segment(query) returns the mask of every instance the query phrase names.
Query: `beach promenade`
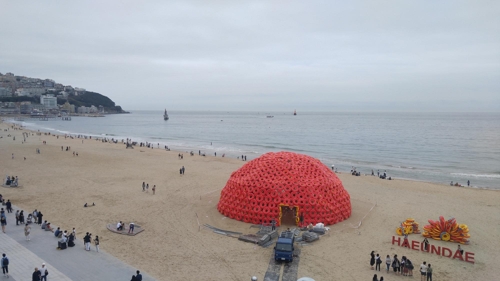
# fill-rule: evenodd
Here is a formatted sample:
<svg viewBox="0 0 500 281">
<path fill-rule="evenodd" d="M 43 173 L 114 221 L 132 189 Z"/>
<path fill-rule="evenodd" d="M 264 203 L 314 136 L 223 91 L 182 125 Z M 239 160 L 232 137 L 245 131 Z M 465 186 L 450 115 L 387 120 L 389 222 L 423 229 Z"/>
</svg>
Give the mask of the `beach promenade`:
<svg viewBox="0 0 500 281">
<path fill-rule="evenodd" d="M 49 270 L 48 280 L 54 281 L 77 280 L 130 280 L 135 273 L 137 269 L 132 267 L 109 254 L 103 251 L 106 245 L 101 245 L 99 252 L 95 252 L 95 246 L 92 246 L 90 252 L 84 250 L 84 246 L 82 241 L 82 237 L 78 237 L 75 241 L 75 247 L 59 250 L 56 249 L 58 240 L 52 232 L 41 229 L 40 225 L 34 224 L 30 224 L 31 228 L 31 240 L 27 241 L 24 234 L 24 225 L 15 225 L 15 212 L 11 213 L 6 213 L 7 219 L 6 233 L 0 233 L 0 253 L 6 253 L 10 261 L 9 268 L 10 278 L 2 277 L 2 280 L 30 280 L 35 267 L 40 268 L 43 262 Z M 146 274 L 140 270 L 144 280 L 156 280 Z M 18 210 L 18 207 L 13 206 L 13 210 Z M 5 206 L 1 206 L 6 210 Z"/>
</svg>

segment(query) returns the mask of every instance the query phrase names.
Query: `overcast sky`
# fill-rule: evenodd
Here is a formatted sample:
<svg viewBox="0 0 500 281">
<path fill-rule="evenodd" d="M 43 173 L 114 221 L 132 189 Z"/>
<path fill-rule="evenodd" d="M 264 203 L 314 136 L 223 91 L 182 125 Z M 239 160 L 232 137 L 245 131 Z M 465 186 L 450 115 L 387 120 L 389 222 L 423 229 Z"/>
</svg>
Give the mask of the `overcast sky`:
<svg viewBox="0 0 500 281">
<path fill-rule="evenodd" d="M 127 110 L 139 109 L 200 110 L 224 110 L 381 111 L 500 111 L 500 1 L 122 1 L 22 1 L 0 0 L 0 72 L 39 78 L 51 78 L 62 84 L 80 87 L 106 95 Z"/>
</svg>

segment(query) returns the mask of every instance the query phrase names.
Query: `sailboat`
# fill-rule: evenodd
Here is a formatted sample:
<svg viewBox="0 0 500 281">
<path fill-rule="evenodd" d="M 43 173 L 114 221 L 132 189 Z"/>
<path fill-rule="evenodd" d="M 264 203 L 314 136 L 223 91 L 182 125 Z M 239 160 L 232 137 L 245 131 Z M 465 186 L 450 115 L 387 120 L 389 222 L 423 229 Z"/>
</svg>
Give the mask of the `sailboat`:
<svg viewBox="0 0 500 281">
<path fill-rule="evenodd" d="M 165 109 L 163 117 L 164 117 L 164 120 L 168 120 L 169 118 L 168 114 L 167 113 L 166 109 Z"/>
<path fill-rule="evenodd" d="M 297 115 L 296 111 L 295 109 L 293 115 Z"/>
</svg>

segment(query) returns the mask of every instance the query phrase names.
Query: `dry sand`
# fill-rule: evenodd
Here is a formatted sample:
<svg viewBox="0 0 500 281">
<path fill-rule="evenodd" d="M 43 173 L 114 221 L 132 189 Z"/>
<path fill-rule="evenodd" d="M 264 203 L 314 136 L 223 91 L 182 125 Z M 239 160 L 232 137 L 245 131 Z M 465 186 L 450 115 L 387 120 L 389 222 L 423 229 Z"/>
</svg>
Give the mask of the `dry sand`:
<svg viewBox="0 0 500 281">
<path fill-rule="evenodd" d="M 250 280 L 252 274 L 263 280 L 273 248 L 263 248 L 214 233 L 198 226 L 196 213 L 201 224 L 207 223 L 222 229 L 254 234 L 257 230 L 248 224 L 223 217 L 216 209 L 220 191 L 232 173 L 245 163 L 236 159 L 194 156 L 184 153 L 184 160 L 179 160 L 176 152 L 145 148 L 125 149 L 123 144 L 104 143 L 94 140 L 66 139 L 62 136 L 30 136 L 24 145 L 21 130 L 3 131 L 11 125 L 3 123 L 0 128 L 0 175 L 14 175 L 20 178 L 20 188 L 1 188 L 1 194 L 26 211 L 41 210 L 46 219 L 68 231 L 75 226 L 80 240 L 87 231 L 100 236 L 103 250 L 161 280 Z M 434 266 L 434 280 L 498 280 L 500 269 L 498 265 L 498 252 L 500 241 L 500 195 L 499 191 L 462 188 L 421 182 L 397 180 L 388 181 L 369 176 L 354 177 L 342 172 L 339 176 L 351 197 L 353 209 L 352 217 L 346 221 L 332 226 L 330 232 L 311 245 L 303 246 L 298 272 L 299 277 L 308 276 L 318 280 L 370 280 L 375 272 L 369 266 L 369 253 L 374 249 L 385 259 L 386 254 L 407 255 L 415 263 L 414 280 L 419 280 L 418 266 L 425 260 Z M 391 244 L 391 239 L 399 223 L 409 217 L 415 218 L 423 228 L 428 219 L 436 220 L 439 215 L 456 218 L 458 222 L 468 224 L 472 242 L 462 248 L 475 254 L 475 264 L 402 248 Z M 114 235 L 106 229 L 106 224 L 120 221 L 136 223 L 144 227 L 145 231 L 135 236 Z M 157 186 L 156 194 L 142 192 L 142 181 Z M 431 244 L 456 249 L 456 244 L 431 240 Z M 397 280 L 407 278 L 382 272 L 385 280 Z M 409 239 L 423 241 L 423 236 L 413 234 Z M 95 203 L 95 207 L 83 208 L 84 202 Z M 187 168 L 184 176 L 179 175 L 180 166 Z M 353 228 L 368 213 L 360 228 Z M 61 146 L 71 146 L 71 151 L 61 151 Z M 14 142 L 7 134 L 17 136 Z M 41 154 L 35 154 L 36 148 L 41 148 Z M 78 151 L 79 157 L 73 156 L 72 151 Z"/>
</svg>

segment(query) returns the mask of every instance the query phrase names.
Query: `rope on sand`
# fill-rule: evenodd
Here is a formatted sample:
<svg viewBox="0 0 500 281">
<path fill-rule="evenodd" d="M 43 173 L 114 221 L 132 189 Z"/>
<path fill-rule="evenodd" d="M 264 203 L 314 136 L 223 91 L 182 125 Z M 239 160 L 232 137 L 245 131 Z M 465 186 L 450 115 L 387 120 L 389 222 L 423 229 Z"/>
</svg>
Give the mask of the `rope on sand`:
<svg viewBox="0 0 500 281">
<path fill-rule="evenodd" d="M 349 227 L 345 227 L 341 229 L 332 232 L 341 232 L 346 229 L 352 228 L 353 229 L 358 229 L 362 224 L 362 222 L 367 216 L 374 208 L 377 204 L 376 202 L 371 208 L 359 222 L 357 225 L 358 226 L 353 226 L 354 225 L 350 224 L 351 226 Z M 331 233 L 328 230 L 327 234 Z"/>
<path fill-rule="evenodd" d="M 366 217 L 374 208 L 377 204 L 376 201 L 375 203 L 371 208 L 359 222 L 357 226 L 352 226 L 352 225 L 351 223 L 351 228 L 358 229 L 362 224 L 362 222 Z"/>
</svg>

